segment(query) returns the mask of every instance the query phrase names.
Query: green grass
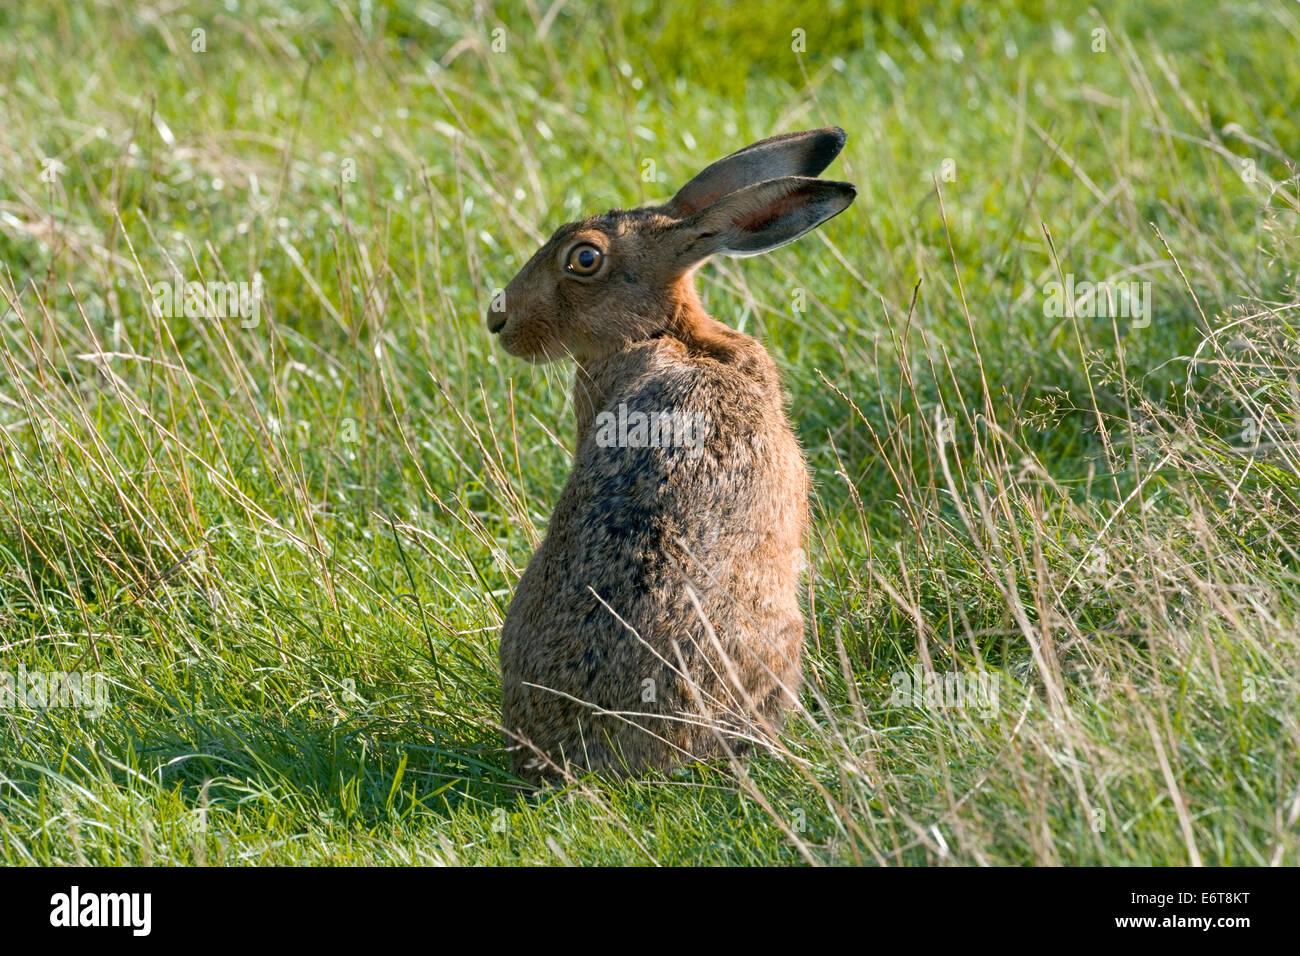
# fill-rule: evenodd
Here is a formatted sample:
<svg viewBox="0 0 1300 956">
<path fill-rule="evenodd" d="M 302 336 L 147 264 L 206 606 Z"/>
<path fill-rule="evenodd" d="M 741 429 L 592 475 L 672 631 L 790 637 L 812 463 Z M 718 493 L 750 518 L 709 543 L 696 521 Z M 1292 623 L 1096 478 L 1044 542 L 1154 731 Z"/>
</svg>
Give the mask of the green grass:
<svg viewBox="0 0 1300 956">
<path fill-rule="evenodd" d="M 6 5 L 0 25 L 0 672 L 103 674 L 110 702 L 101 716 L 65 706 L 0 711 L 0 861 L 7 863 L 1267 864 L 1300 862 L 1300 382 L 1299 12 L 1281 0 L 1192 8 L 1180 3 L 943 5 L 664 5 L 344 3 L 96 3 Z M 482 323 L 491 296 L 562 220 L 663 197 L 715 158 L 771 133 L 835 123 L 850 142 L 828 174 L 858 184 L 858 202 L 824 229 L 763 258 L 717 262 L 701 272 L 702 295 L 716 316 L 764 340 L 781 368 L 815 480 L 805 704 L 780 741 L 758 757 L 622 782 L 591 778 L 535 794 L 510 777 L 498 733 L 497 631 L 517 578 L 542 532 L 569 465 L 568 369 L 527 366 L 496 350 Z M 1151 282 L 1151 324 L 1046 314 L 1044 284 L 1063 276 Z M 149 286 L 182 278 L 265 283 L 259 321 L 154 316 Z M 992 712 L 891 702 L 897 675 L 915 668 L 998 679 Z"/>
</svg>

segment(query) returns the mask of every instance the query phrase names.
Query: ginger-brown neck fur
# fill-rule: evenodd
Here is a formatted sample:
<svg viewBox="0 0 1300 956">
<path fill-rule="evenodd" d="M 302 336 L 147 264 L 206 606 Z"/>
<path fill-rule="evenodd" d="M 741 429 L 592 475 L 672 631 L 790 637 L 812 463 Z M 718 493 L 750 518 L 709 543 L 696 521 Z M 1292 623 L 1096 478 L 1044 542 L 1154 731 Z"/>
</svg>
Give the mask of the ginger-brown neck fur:
<svg viewBox="0 0 1300 956">
<path fill-rule="evenodd" d="M 692 274 L 686 274 L 667 290 L 665 315 L 660 333 L 648 341 L 670 340 L 681 344 L 687 361 L 713 361 L 730 366 L 775 392 L 779 403 L 780 387 L 776 367 L 763 346 L 756 339 L 722 324 L 707 313 L 698 295 Z M 622 350 L 592 358 L 578 357 L 574 383 L 574 405 L 580 442 L 602 402 L 602 368 L 622 354 Z"/>
</svg>

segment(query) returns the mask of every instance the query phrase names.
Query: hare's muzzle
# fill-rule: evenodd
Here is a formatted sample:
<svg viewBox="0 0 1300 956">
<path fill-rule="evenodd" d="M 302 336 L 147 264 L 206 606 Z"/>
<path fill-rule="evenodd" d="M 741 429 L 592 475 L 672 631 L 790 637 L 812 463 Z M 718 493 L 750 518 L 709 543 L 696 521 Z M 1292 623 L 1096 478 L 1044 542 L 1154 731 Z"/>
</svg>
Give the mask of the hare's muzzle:
<svg viewBox="0 0 1300 956">
<path fill-rule="evenodd" d="M 499 333 L 506 323 L 507 317 L 504 312 L 490 312 L 488 318 L 488 327 L 491 333 L 495 334 Z"/>
</svg>

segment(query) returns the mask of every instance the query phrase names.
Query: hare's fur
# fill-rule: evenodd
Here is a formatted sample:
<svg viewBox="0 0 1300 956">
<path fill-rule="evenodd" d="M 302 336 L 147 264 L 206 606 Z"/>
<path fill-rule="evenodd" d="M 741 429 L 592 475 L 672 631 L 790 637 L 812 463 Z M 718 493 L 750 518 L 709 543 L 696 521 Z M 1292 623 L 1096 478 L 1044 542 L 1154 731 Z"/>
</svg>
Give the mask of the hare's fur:
<svg viewBox="0 0 1300 956">
<path fill-rule="evenodd" d="M 502 630 L 503 723 L 518 774 L 535 779 L 559 775 L 565 767 L 634 772 L 737 751 L 747 738 L 772 731 L 799 691 L 803 627 L 798 593 L 808 519 L 809 473 L 788 419 L 777 369 L 761 343 L 708 317 L 695 291 L 692 269 L 712 252 L 743 254 L 793 238 L 849 205 L 853 188 L 797 175 L 822 169 L 844 141 L 837 129 L 766 140 L 707 169 L 665 207 L 609 213 L 561 228 L 506 288 L 506 316 L 495 326 L 508 350 L 536 361 L 567 355 L 575 359 L 576 452 L 573 470 L 557 502 L 545 539 L 520 580 Z M 693 444 L 634 440 L 612 448 L 600 427 L 627 411 L 675 415 L 700 429 Z M 600 274 L 586 281 L 565 272 L 565 251 L 588 242 L 603 253 Z"/>
</svg>

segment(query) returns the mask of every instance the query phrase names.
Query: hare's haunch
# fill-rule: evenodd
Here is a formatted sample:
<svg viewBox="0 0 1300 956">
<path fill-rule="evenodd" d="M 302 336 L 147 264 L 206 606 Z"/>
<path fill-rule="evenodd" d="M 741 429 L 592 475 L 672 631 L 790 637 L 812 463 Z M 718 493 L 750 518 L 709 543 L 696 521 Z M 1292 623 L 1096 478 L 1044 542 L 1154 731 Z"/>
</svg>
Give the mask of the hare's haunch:
<svg viewBox="0 0 1300 956">
<path fill-rule="evenodd" d="M 614 211 L 562 226 L 510 282 L 489 323 L 506 351 L 535 363 L 565 357 L 575 360 L 576 457 L 543 542 L 521 578 L 502 630 L 503 725 L 518 774 L 535 780 L 558 776 L 568 767 L 631 773 L 739 750 L 746 740 L 772 732 L 798 692 L 804 628 L 798 597 L 807 519 L 808 470 L 789 424 L 777 369 L 761 343 L 710 318 L 696 294 L 693 271 L 712 255 L 752 256 L 794 240 L 847 208 L 856 194 L 852 184 L 814 179 L 842 150 L 844 131 L 831 127 L 762 140 L 707 167 L 663 206 Z"/>
</svg>

